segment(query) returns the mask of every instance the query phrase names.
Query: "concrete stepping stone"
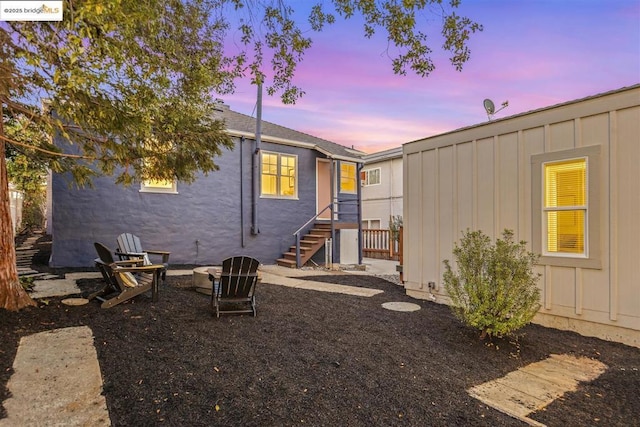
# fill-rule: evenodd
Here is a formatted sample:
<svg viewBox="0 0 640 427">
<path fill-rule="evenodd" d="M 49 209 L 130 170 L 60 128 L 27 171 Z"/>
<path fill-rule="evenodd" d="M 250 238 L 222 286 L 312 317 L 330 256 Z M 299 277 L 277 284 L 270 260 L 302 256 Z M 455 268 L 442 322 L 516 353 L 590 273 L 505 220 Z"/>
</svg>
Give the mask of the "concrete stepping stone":
<svg viewBox="0 0 640 427">
<path fill-rule="evenodd" d="M 93 279 L 102 278 L 102 276 L 100 272 L 76 272 L 72 273 L 66 273 L 65 275 L 65 279 L 73 280 L 86 279 Z"/>
<path fill-rule="evenodd" d="M 30 295 L 33 299 L 46 298 L 57 296 L 63 296 L 76 294 L 80 294 L 81 291 L 76 284 L 75 280 L 65 279 L 55 279 L 51 280 L 35 280 L 33 289 Z"/>
<path fill-rule="evenodd" d="M 511 416 L 534 426 L 544 425 L 527 417 L 531 413 L 543 408 L 565 393 L 576 390 L 580 382 L 586 382 L 594 380 L 606 370 L 607 366 L 598 361 L 584 357 L 579 358 L 569 355 L 553 355 L 542 361 L 533 363 L 508 374 L 503 377 L 471 388 L 467 391 L 471 396 L 496 409 Z"/>
<path fill-rule="evenodd" d="M 410 312 L 417 311 L 421 309 L 420 305 L 414 303 L 404 302 L 387 302 L 382 304 L 382 307 L 391 311 Z"/>
<path fill-rule="evenodd" d="M 25 426 L 85 426 L 106 427 L 111 425 L 105 398 L 102 394 L 102 379 L 91 329 L 86 326 L 81 326 L 43 332 L 23 337 L 20 342 L 13 364 L 14 372 L 7 385 L 11 397 L 2 402 L 8 416 L 0 421 L 0 427 Z"/>
</svg>

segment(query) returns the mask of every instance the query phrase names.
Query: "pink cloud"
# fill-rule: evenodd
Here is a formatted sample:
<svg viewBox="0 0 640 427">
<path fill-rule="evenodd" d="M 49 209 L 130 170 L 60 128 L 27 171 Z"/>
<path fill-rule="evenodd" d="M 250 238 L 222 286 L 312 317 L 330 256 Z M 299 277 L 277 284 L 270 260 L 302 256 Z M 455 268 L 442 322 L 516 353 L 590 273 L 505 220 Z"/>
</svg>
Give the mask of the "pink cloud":
<svg viewBox="0 0 640 427">
<path fill-rule="evenodd" d="M 265 97 L 263 116 L 270 121 L 366 151 L 375 151 L 488 120 L 482 105 L 483 98 L 491 98 L 497 106 L 507 99 L 510 106 L 498 114 L 500 118 L 631 85 L 640 82 L 640 6 L 633 2 L 582 2 L 578 8 L 575 3 L 527 1 L 509 2 L 487 1 L 465 5 L 460 12 L 484 24 L 486 30 L 471 39 L 472 56 L 462 72 L 455 71 L 440 52 L 433 55 L 439 60 L 437 70 L 426 79 L 410 75 L 405 77 L 393 75 L 390 59 L 384 54 L 386 44 L 384 39 L 364 40 L 359 24 L 349 23 L 337 26 L 315 37 L 314 45 L 299 68 L 295 81 L 307 94 L 293 106 L 283 106 L 277 98 Z M 233 109 L 250 114 L 255 104 L 255 88 L 245 83 L 239 85 L 239 91 L 227 100 Z"/>
</svg>

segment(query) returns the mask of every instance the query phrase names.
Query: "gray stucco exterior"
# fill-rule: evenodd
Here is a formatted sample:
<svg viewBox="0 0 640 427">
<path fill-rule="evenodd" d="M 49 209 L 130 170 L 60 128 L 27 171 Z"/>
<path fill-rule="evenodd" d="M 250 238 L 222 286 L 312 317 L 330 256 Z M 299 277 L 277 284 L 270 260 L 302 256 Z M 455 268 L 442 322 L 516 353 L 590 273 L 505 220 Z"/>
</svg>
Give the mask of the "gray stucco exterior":
<svg viewBox="0 0 640 427">
<path fill-rule="evenodd" d="M 93 242 L 100 242 L 115 250 L 117 235 L 128 232 L 139 236 L 145 248 L 171 251 L 170 264 L 216 265 L 227 257 L 240 254 L 252 256 L 266 264 L 272 264 L 295 243 L 293 233 L 316 214 L 316 159 L 331 157 L 331 142 L 323 141 L 324 147 L 320 149 L 306 147 L 317 138 L 298 133 L 302 147 L 289 143 L 268 142 L 268 138 L 263 138 L 261 150 L 296 155 L 298 164 L 297 199 L 261 198 L 257 199 L 258 225 L 259 233 L 252 234 L 252 154 L 255 148 L 255 140 L 234 136 L 235 149 L 225 151 L 216 160 L 220 170 L 199 177 L 191 184 L 177 182 L 177 194 L 140 192 L 140 184 L 124 187 L 116 185 L 112 177 L 101 177 L 94 180 L 94 188 L 80 189 L 70 186 L 68 176 L 55 174 L 51 178 L 51 232 L 53 237 L 51 267 L 91 267 L 96 256 Z M 353 214 L 339 219 L 350 222 L 357 222 L 357 204 L 344 208 Z M 338 200 L 356 200 L 358 195 L 337 193 Z M 344 147 L 336 145 L 342 160 L 352 160 L 344 156 Z M 277 133 L 277 125 L 270 124 L 273 133 Z M 284 128 L 292 137 L 294 131 Z M 335 168 L 339 172 L 339 160 Z M 354 154 L 353 161 L 359 161 Z"/>
</svg>

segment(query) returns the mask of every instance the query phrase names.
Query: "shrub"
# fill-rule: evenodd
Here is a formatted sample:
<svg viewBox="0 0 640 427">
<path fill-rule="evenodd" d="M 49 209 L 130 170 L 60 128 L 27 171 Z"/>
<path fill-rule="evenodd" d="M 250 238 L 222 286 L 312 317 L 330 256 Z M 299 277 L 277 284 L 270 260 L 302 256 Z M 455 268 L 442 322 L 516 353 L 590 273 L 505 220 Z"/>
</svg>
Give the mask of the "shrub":
<svg viewBox="0 0 640 427">
<path fill-rule="evenodd" d="M 445 260 L 444 286 L 452 301 L 451 307 L 454 314 L 465 324 L 481 331 L 481 340 L 488 336 L 502 336 L 507 335 L 521 328 L 530 322 L 540 307 L 540 291 L 536 284 L 540 275 L 533 272 L 533 266 L 538 261 L 538 256 L 526 250 L 526 242 L 517 243 L 513 241 L 513 233 L 510 229 L 503 232 L 503 237 L 492 244 L 490 238 L 479 231 L 466 231 L 458 244 L 454 246 L 453 254 L 457 265 L 457 271 L 452 270 L 449 260 Z"/>
<path fill-rule="evenodd" d="M 389 224 L 389 228 L 391 236 L 392 241 L 399 241 L 399 237 L 400 231 L 403 225 L 403 217 L 399 215 L 395 215 L 397 216 L 390 216 Z"/>
</svg>

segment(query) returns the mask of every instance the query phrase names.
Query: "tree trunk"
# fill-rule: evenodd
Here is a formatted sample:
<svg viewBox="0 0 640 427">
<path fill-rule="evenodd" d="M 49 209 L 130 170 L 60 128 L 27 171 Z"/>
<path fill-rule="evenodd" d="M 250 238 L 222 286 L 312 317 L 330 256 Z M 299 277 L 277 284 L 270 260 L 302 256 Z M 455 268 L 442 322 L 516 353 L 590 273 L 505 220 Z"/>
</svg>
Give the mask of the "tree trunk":
<svg viewBox="0 0 640 427">
<path fill-rule="evenodd" d="M 0 307 L 12 311 L 16 311 L 27 306 L 35 306 L 36 304 L 29 296 L 20 283 L 17 271 L 14 234 L 10 212 L 10 204 L 8 180 L 5 155 L 5 141 L 0 138 L 0 151 L 3 155 L 0 158 Z M 0 102 L 0 136 L 4 136 L 2 104 Z"/>
</svg>

